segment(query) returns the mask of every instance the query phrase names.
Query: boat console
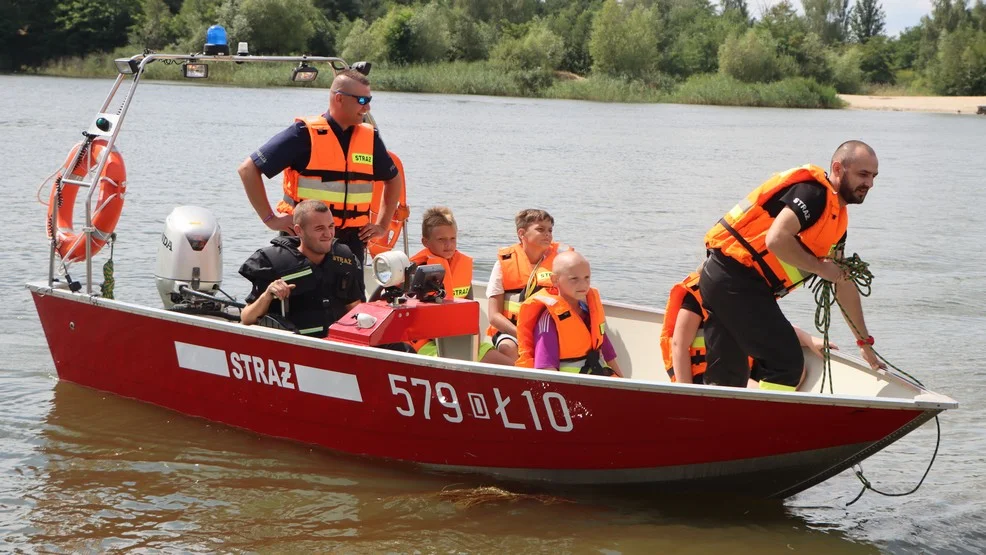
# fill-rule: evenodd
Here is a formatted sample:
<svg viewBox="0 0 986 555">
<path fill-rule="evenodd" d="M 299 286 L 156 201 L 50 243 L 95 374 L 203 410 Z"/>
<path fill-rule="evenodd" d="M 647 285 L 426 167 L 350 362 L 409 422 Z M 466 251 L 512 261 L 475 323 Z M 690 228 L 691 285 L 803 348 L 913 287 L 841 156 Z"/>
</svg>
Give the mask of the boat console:
<svg viewBox="0 0 986 555">
<path fill-rule="evenodd" d="M 453 299 L 436 302 L 423 301 L 415 298 L 408 298 L 403 302 L 396 304 L 382 300 L 360 304 L 329 328 L 329 340 L 369 346 L 374 346 L 402 342 L 412 343 L 419 340 L 437 339 L 440 356 L 474 361 L 476 349 L 472 347 L 474 339 L 478 340 L 480 311 L 478 302 L 474 301 Z"/>
<path fill-rule="evenodd" d="M 399 251 L 387 251 L 376 256 L 372 262 L 373 276 L 379 286 L 366 303 L 361 303 L 329 328 L 328 339 L 367 346 L 377 346 L 401 342 L 408 343 L 432 339 L 437 343 L 439 356 L 472 361 L 477 353 L 480 315 L 479 303 L 472 300 L 446 299 L 443 285 L 445 270 L 441 265 L 429 265 L 417 266 L 410 262 L 406 254 Z"/>
</svg>

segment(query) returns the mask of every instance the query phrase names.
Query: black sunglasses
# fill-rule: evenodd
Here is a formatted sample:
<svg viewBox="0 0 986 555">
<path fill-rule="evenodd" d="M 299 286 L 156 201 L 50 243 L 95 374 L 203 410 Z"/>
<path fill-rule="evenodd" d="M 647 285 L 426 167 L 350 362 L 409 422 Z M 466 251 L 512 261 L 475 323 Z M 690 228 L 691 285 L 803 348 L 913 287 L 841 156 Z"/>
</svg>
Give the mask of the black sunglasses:
<svg viewBox="0 0 986 555">
<path fill-rule="evenodd" d="M 364 105 L 368 104 L 372 100 L 372 96 L 363 96 L 351 94 L 340 90 L 332 90 L 332 92 L 346 96 L 350 97 L 355 98 L 360 105 Z"/>
</svg>

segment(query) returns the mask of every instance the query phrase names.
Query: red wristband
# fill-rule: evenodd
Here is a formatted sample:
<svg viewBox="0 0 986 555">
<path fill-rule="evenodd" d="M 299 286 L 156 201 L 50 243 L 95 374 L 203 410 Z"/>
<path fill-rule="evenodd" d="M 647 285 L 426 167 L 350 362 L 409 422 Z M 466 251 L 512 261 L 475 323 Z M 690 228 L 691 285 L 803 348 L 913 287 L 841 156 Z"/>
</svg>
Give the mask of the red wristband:
<svg viewBox="0 0 986 555">
<path fill-rule="evenodd" d="M 869 336 L 866 338 L 857 340 L 857 344 L 860 348 L 867 345 L 871 345 L 870 346 L 874 345 L 875 340 L 873 336 Z"/>
<path fill-rule="evenodd" d="M 262 219 L 262 223 L 266 224 L 268 222 L 274 218 L 275 214 L 272 210 L 269 215 Z"/>
</svg>

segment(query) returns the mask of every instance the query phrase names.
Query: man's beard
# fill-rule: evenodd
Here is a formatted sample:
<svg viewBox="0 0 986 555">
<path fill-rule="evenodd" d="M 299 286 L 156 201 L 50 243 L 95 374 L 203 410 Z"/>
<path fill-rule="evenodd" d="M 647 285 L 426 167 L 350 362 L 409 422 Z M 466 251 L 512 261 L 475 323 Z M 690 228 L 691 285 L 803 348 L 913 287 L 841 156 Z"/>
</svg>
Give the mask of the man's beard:
<svg viewBox="0 0 986 555">
<path fill-rule="evenodd" d="M 844 169 L 840 176 L 840 195 L 846 204 L 860 204 L 864 202 L 867 190 L 865 188 L 857 193 L 857 189 L 861 188 L 857 185 L 852 183 L 846 171 Z"/>
</svg>

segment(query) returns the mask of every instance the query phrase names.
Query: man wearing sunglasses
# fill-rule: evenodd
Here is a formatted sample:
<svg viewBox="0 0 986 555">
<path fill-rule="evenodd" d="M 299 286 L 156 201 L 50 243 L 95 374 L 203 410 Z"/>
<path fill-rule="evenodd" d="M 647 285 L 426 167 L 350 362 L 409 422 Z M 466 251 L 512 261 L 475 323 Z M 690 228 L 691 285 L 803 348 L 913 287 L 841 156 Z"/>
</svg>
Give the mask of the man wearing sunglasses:
<svg viewBox="0 0 986 555">
<path fill-rule="evenodd" d="M 363 265 L 366 241 L 384 235 L 396 208 L 404 181 L 373 125 L 363 123 L 364 117 L 370 110 L 371 90 L 366 76 L 354 70 L 345 70 L 336 75 L 330 88 L 328 112 L 320 116 L 298 117 L 292 125 L 275 136 L 246 159 L 238 169 L 247 196 L 262 222 L 271 229 L 293 234 L 292 214 L 295 206 L 305 199 L 322 200 L 334 214 L 337 241 L 347 244 Z M 270 206 L 264 186 L 262 174 L 270 178 L 283 172 L 283 195 L 275 210 Z M 379 213 L 371 214 L 370 207 L 374 181 L 384 181 L 383 197 Z"/>
</svg>

